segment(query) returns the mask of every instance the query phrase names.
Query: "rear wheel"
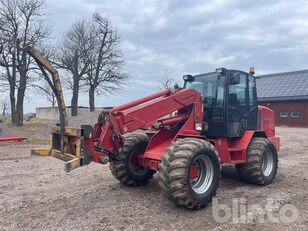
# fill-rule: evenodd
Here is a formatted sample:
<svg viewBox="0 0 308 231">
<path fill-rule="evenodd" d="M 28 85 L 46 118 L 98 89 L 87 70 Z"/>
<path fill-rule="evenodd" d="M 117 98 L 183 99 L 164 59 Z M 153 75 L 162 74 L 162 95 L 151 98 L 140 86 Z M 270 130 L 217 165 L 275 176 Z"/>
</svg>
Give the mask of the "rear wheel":
<svg viewBox="0 0 308 231">
<path fill-rule="evenodd" d="M 147 184 L 148 180 L 152 178 L 155 171 L 152 170 L 139 165 L 138 164 L 138 156 L 143 155 L 148 143 L 148 136 L 143 133 L 131 133 L 127 135 L 124 143 L 121 155 L 119 155 L 125 157 L 120 160 L 110 160 L 110 170 L 114 177 L 122 183 L 129 186 L 137 186 Z"/>
<path fill-rule="evenodd" d="M 276 175 L 278 166 L 278 158 L 276 149 L 272 142 L 265 138 L 255 137 L 251 141 L 247 149 L 247 164 L 240 164 L 236 166 L 239 174 L 244 180 L 250 183 L 262 185 L 266 185 L 272 183 Z"/>
<path fill-rule="evenodd" d="M 166 154 L 162 157 L 162 161 L 159 165 L 158 182 L 163 191 L 167 196 L 170 199 L 179 205 L 189 209 L 198 209 L 206 205 L 215 195 L 218 187 L 220 176 L 220 164 L 218 156 L 214 146 L 207 141 L 194 138 L 183 138 L 185 139 L 180 139 L 175 142 L 166 150 Z"/>
</svg>

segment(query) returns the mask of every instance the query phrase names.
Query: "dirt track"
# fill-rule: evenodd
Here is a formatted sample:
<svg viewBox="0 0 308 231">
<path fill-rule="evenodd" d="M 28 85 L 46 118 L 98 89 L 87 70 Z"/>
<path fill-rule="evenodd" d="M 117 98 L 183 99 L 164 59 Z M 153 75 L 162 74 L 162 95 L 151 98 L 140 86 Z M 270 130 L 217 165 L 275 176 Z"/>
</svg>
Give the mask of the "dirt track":
<svg viewBox="0 0 308 231">
<path fill-rule="evenodd" d="M 146 187 L 129 188 L 121 185 L 111 176 L 108 166 L 93 164 L 77 169 L 70 173 L 65 173 L 62 162 L 50 157 L 30 157 L 30 145 L 7 145 L 0 147 L 0 230 L 140 230 L 237 230 L 241 229 L 254 230 L 308 230 L 308 224 L 308 141 L 308 129 L 278 128 L 278 133 L 281 137 L 282 148 L 279 158 L 279 168 L 277 177 L 273 184 L 265 187 L 256 186 L 243 183 L 231 168 L 224 171 L 216 198 L 221 203 L 232 206 L 232 199 L 247 200 L 247 208 L 256 203 L 264 208 L 268 198 L 273 201 L 274 216 L 278 217 L 282 206 L 289 204 L 295 206 L 299 216 L 295 222 L 287 224 L 282 221 L 274 223 L 267 218 L 263 221 L 259 219 L 258 214 L 252 213 L 249 222 L 243 223 L 232 219 L 222 224 L 215 221 L 212 215 L 212 204 L 199 211 L 189 211 L 176 207 L 161 194 L 155 177 Z"/>
</svg>

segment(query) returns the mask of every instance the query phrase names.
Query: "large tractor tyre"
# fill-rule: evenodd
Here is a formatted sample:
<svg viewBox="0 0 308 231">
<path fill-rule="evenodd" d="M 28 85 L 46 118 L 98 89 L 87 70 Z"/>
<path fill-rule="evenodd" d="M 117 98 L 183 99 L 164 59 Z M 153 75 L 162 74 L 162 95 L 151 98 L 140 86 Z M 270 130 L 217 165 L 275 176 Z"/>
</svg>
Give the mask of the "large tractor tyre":
<svg viewBox="0 0 308 231">
<path fill-rule="evenodd" d="M 210 202 L 215 195 L 219 184 L 220 176 L 220 160 L 214 146 L 207 141 L 195 138 L 184 138 L 172 143 L 170 147 L 166 149 L 166 154 L 162 157 L 162 161 L 159 165 L 158 183 L 162 190 L 167 196 L 170 199 L 180 206 L 190 209 L 200 209 Z"/>
<path fill-rule="evenodd" d="M 265 138 L 257 137 L 252 139 L 248 147 L 247 152 L 247 164 L 240 164 L 236 165 L 237 171 L 241 177 L 246 181 L 253 184 L 263 185 L 267 185 L 271 183 L 274 179 L 276 175 L 278 166 L 278 158 L 276 149 L 272 142 Z"/>
<path fill-rule="evenodd" d="M 120 160 L 110 160 L 110 169 L 113 176 L 118 180 L 125 185 L 130 186 L 137 186 L 144 185 L 152 178 L 155 171 L 152 170 L 139 165 L 138 164 L 138 155 L 143 155 L 148 143 L 149 139 L 147 135 L 143 133 L 131 133 L 126 136 L 125 142 L 121 151 L 121 155 L 124 158 Z"/>
</svg>

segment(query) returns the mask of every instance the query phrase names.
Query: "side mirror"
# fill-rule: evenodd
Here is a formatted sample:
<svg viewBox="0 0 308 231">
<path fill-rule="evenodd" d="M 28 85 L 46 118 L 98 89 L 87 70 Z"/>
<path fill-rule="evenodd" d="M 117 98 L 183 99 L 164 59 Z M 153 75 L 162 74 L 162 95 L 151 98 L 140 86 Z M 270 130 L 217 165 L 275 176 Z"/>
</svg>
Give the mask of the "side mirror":
<svg viewBox="0 0 308 231">
<path fill-rule="evenodd" d="M 216 73 L 219 75 L 225 76 L 227 71 L 226 68 L 218 68 L 217 70 L 216 68 Z"/>
<path fill-rule="evenodd" d="M 183 80 L 186 82 L 193 82 L 194 81 L 194 77 L 192 75 L 188 74 L 183 76 Z"/>
<path fill-rule="evenodd" d="M 229 85 L 236 85 L 240 83 L 240 77 L 241 77 L 239 73 L 233 73 L 231 77 L 230 76 L 230 80 Z"/>
</svg>

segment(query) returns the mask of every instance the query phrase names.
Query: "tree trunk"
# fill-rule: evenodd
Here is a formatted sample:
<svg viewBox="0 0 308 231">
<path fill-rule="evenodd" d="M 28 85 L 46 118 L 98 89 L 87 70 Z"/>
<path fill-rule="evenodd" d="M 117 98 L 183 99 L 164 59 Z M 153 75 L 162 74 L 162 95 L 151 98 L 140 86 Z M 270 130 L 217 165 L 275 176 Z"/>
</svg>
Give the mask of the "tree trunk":
<svg viewBox="0 0 308 231">
<path fill-rule="evenodd" d="M 78 102 L 79 86 L 79 81 L 74 78 L 72 79 L 74 79 L 73 88 L 73 93 L 71 101 L 71 116 L 77 116 L 78 114 Z"/>
<path fill-rule="evenodd" d="M 16 64 L 16 56 L 15 45 L 14 47 L 14 51 L 12 57 L 12 74 L 11 78 L 9 82 L 10 86 L 10 95 L 11 113 L 11 123 L 14 124 L 15 124 L 15 120 L 16 114 L 15 108 L 16 100 L 15 96 L 16 82 L 16 73 L 17 69 Z M 15 40 L 13 41 L 16 41 L 16 37 Z"/>
<path fill-rule="evenodd" d="M 24 100 L 26 85 L 26 80 L 22 78 L 26 78 L 24 77 L 22 77 L 22 74 L 20 80 L 20 85 L 18 89 L 17 98 L 16 106 L 15 117 L 14 125 L 17 126 L 23 126 L 23 108 Z"/>
<path fill-rule="evenodd" d="M 15 121 L 14 125 L 19 127 L 23 126 L 23 102 L 17 100 L 16 108 L 15 117 Z"/>
<path fill-rule="evenodd" d="M 3 111 L 3 113 L 2 114 L 4 118 L 6 114 L 6 106 L 4 104 Z"/>
<path fill-rule="evenodd" d="M 11 123 L 14 124 L 15 124 L 15 100 L 16 102 L 15 95 L 15 87 L 14 85 L 13 90 L 11 86 L 9 87 L 11 87 L 10 92 L 10 100 L 11 116 Z"/>
<path fill-rule="evenodd" d="M 55 96 L 52 92 L 52 107 L 55 107 Z"/>
<path fill-rule="evenodd" d="M 27 76 L 26 67 L 24 66 L 20 68 L 20 78 L 19 85 L 17 93 L 17 98 L 15 112 L 15 118 L 14 125 L 19 127 L 23 126 L 23 110 L 25 93 L 27 82 Z M 25 55 L 23 58 L 25 59 Z M 26 63 L 25 61 L 24 63 Z"/>
<path fill-rule="evenodd" d="M 95 110 L 95 89 L 93 85 L 90 85 L 89 94 L 89 102 L 90 112 L 96 111 Z"/>
</svg>

